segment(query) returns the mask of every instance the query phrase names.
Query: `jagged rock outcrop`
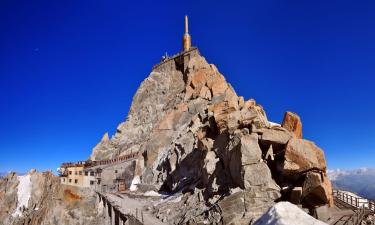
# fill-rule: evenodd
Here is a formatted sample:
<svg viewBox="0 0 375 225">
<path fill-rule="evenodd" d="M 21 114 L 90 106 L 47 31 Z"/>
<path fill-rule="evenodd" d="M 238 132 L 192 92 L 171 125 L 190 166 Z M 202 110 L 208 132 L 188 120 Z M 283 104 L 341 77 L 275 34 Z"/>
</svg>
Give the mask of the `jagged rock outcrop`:
<svg viewBox="0 0 375 225">
<path fill-rule="evenodd" d="M 148 78 L 144 80 L 134 97 L 127 120 L 119 125 L 115 134 L 111 139 L 104 138 L 94 149 L 91 159 L 106 159 L 123 155 L 133 151 L 139 151 L 135 172 L 135 176 L 140 180 L 138 187 L 143 190 L 151 187 L 155 190 L 173 193 L 179 192 L 186 193 L 184 205 L 173 207 L 190 207 L 189 211 L 178 210 L 166 213 L 162 205 L 157 208 L 157 216 L 170 223 L 186 222 L 194 223 L 205 221 L 213 224 L 217 220 L 227 224 L 248 224 L 255 220 L 278 200 L 291 200 L 293 188 L 304 189 L 300 195 L 293 195 L 293 201 L 311 209 L 323 204 L 331 204 L 330 183 L 326 176 L 326 165 L 323 151 L 309 141 L 302 139 L 302 123 L 296 114 L 286 112 L 282 126 L 270 125 L 265 112 L 253 99 L 245 101 L 243 97 L 239 97 L 214 65 L 208 64 L 202 56 L 198 54 L 191 56 L 181 67 L 178 57 L 156 67 Z M 313 196 L 319 196 L 319 201 L 312 201 Z M 322 179 L 317 179 L 317 174 Z"/>
<path fill-rule="evenodd" d="M 301 139 L 302 137 L 302 123 L 299 116 L 296 114 L 292 112 L 286 112 L 284 115 L 284 117 L 282 123 L 282 127 L 283 127 L 294 134 L 297 138 Z"/>
<path fill-rule="evenodd" d="M 61 185 L 58 177 L 49 172 L 39 173 L 34 170 L 23 176 L 17 176 L 14 172 L 0 180 L 0 225 L 68 225 L 73 224 L 86 225 L 84 224 L 100 225 L 104 224 L 98 211 L 95 201 L 95 195 L 88 189 L 80 189 L 68 186 Z"/>
</svg>

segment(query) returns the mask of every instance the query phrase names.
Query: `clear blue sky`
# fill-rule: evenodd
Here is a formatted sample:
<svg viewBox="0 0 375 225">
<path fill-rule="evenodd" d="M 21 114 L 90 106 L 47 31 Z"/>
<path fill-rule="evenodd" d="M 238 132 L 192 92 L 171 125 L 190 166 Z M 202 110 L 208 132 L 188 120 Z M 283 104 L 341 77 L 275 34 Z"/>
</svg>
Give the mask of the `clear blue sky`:
<svg viewBox="0 0 375 225">
<path fill-rule="evenodd" d="M 58 0 L 34 1 L 2 0 L 0 7 L 0 171 L 13 170 L 23 172 L 33 168 L 41 170 L 54 169 L 62 162 L 86 159 L 103 134 L 108 130 L 112 135 L 117 125 L 125 119 L 135 91 L 164 53 L 174 54 L 180 51 L 183 32 L 183 18 L 185 14 L 189 15 L 192 40 L 209 62 L 215 64 L 235 89 L 238 95 L 255 99 L 264 106 L 270 120 L 280 122 L 285 111 L 289 110 L 297 112 L 302 117 L 304 137 L 312 140 L 324 149 L 330 168 L 375 167 L 375 89 L 375 1 L 319 1 L 222 1 L 226 4 L 215 1 L 94 1 Z"/>
</svg>

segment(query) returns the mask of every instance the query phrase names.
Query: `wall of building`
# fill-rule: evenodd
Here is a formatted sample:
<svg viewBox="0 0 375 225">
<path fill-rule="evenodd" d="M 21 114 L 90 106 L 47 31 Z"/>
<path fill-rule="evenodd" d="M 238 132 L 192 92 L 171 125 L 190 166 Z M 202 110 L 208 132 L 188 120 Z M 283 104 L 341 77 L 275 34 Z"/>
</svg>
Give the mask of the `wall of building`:
<svg viewBox="0 0 375 225">
<path fill-rule="evenodd" d="M 96 186 L 97 190 L 98 190 L 106 192 L 107 191 L 118 191 L 119 183 L 120 182 L 126 183 L 125 184 L 125 188 L 128 189 L 134 176 L 135 166 L 135 162 L 134 160 L 132 161 L 123 162 L 115 164 L 114 164 L 104 167 L 102 167 L 102 172 L 96 176 L 97 180 L 100 179 L 100 184 Z"/>
<path fill-rule="evenodd" d="M 62 171 L 63 172 L 67 171 L 67 176 L 64 176 L 60 177 L 61 183 L 63 184 L 75 186 L 80 187 L 90 187 L 95 185 L 95 173 L 90 174 L 90 173 L 84 171 L 84 170 L 83 166 L 78 166 L 76 167 L 71 167 L 63 168 Z"/>
</svg>

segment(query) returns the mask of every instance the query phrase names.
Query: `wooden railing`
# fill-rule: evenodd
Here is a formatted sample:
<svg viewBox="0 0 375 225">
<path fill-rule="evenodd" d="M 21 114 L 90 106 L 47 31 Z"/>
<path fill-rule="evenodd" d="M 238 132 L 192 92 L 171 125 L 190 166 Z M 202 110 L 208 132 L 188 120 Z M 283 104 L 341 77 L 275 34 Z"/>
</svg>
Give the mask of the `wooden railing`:
<svg viewBox="0 0 375 225">
<path fill-rule="evenodd" d="M 105 195 L 99 192 L 95 192 L 98 194 L 99 200 L 99 204 L 103 204 L 106 213 L 105 217 L 108 217 L 108 220 L 109 224 L 118 225 L 123 224 L 136 225 L 140 225 L 144 224 L 144 216 L 143 211 L 139 210 L 136 208 L 134 213 L 124 213 L 123 210 L 124 206 L 120 206 L 106 197 Z"/>
</svg>

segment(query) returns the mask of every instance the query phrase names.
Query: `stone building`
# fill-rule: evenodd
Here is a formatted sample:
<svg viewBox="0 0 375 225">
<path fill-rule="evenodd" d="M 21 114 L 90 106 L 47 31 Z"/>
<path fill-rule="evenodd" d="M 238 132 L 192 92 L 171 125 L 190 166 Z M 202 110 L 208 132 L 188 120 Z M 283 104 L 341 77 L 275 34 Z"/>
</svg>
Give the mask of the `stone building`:
<svg viewBox="0 0 375 225">
<path fill-rule="evenodd" d="M 84 161 L 79 161 L 81 162 L 73 163 L 63 163 L 59 169 L 61 183 L 63 184 L 75 186 L 80 187 L 93 187 L 95 184 L 95 172 L 93 171 L 89 171 L 85 170 L 85 166 L 88 166 L 88 162 Z"/>
</svg>

